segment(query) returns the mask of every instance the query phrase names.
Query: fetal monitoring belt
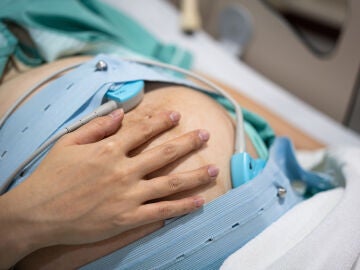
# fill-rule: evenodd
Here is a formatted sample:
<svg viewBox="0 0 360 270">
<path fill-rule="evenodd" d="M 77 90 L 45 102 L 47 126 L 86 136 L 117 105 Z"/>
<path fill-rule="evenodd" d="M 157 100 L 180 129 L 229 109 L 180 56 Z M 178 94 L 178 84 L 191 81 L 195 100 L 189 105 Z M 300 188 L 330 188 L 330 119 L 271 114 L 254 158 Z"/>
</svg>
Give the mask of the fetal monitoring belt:
<svg viewBox="0 0 360 270">
<path fill-rule="evenodd" d="M 297 203 L 304 199 L 294 191 L 290 183 L 299 181 L 313 192 L 329 189 L 335 185 L 329 177 L 305 171 L 299 166 L 294 157 L 293 148 L 287 139 L 276 139 L 271 147 L 268 160 L 263 162 L 257 171 L 251 167 L 259 165 L 253 160 L 233 158 L 231 166 L 239 167 L 241 178 L 244 170 L 252 175 L 249 179 L 194 213 L 176 219 L 154 233 L 88 265 L 84 269 L 110 269 L 216 269 L 226 257 L 258 234 Z M 133 87 L 127 90 L 123 83 L 149 81 L 163 82 L 188 86 L 194 89 L 207 92 L 191 82 L 175 77 L 161 70 L 103 55 L 99 55 L 51 83 L 18 108 L 6 121 L 0 129 L 0 180 L 1 194 L 25 180 L 37 166 L 46 152 L 39 156 L 27 166 L 10 182 L 4 181 L 35 151 L 50 137 L 66 126 L 93 111 L 103 103 L 105 99 L 125 99 L 137 94 Z M 234 109 L 221 98 L 215 94 L 210 94 L 230 110 Z M 264 131 L 263 123 L 260 121 L 252 128 Z M 244 112 L 250 121 L 253 116 L 250 112 Z M 99 65 L 102 60 L 106 66 Z M 267 140 L 272 141 L 267 133 Z M 238 174 L 232 174 L 233 179 Z"/>
<path fill-rule="evenodd" d="M 191 83 L 162 72 L 147 67 L 124 61 L 119 61 L 104 55 L 96 58 L 82 65 L 71 72 L 54 81 L 17 109 L 6 121 L 1 128 L 0 133 L 0 163 L 1 181 L 9 177 L 17 167 L 25 160 L 52 135 L 56 133 L 64 127 L 91 112 L 101 105 L 106 94 L 112 91 L 116 91 L 116 87 L 125 82 L 146 81 L 168 82 L 191 86 Z M 12 185 L 16 185 L 28 176 L 36 166 L 28 166 L 24 171 L 20 173 L 12 183 L 6 183 L 2 182 L 0 185 L 2 193 Z M 105 71 L 95 67 L 100 59 L 106 60 L 107 66 Z"/>
<path fill-rule="evenodd" d="M 0 146 L 0 170 L 2 175 L 0 189 L 1 193 L 5 191 L 11 186 L 17 184 L 27 177 L 35 166 L 29 166 L 26 162 L 22 171 L 16 171 L 36 151 L 47 145 L 48 139 L 68 128 L 71 123 L 80 121 L 83 117 L 96 109 L 108 98 L 120 103 L 125 110 L 129 110 L 141 101 L 143 80 L 165 82 L 185 85 L 209 94 L 217 100 L 231 112 L 239 111 L 234 105 L 228 104 L 227 100 L 215 93 L 210 93 L 185 80 L 175 77 L 168 73 L 141 65 L 101 55 L 77 68 L 71 72 L 54 81 L 19 108 L 1 120 L 0 128 L 0 138 L 3 142 Z M 264 121 L 245 110 L 244 115 L 260 133 L 256 136 L 250 136 L 254 138 L 264 138 L 253 141 L 263 142 L 261 150 L 272 141 L 274 136 L 272 131 Z M 241 172 L 259 171 L 250 157 L 246 152 L 235 154 L 232 162 L 240 159 L 242 166 L 233 166 L 233 175 L 241 174 L 247 179 L 250 174 Z M 237 131 L 244 129 L 241 124 L 237 126 Z M 254 170 L 248 170 L 249 165 Z M 35 160 L 29 165 L 34 165 Z M 31 93 L 27 91 L 25 96 Z M 242 116 L 236 118 L 242 120 Z M 243 142 L 237 144 L 243 146 Z M 239 169 L 245 166 L 245 170 Z M 254 145 L 262 145 L 258 143 Z M 242 159 L 238 157 L 246 157 Z"/>
<path fill-rule="evenodd" d="M 291 179 L 296 179 L 310 185 L 317 178 L 301 169 L 294 158 L 292 146 L 287 139 L 276 139 L 270 150 L 270 156 L 264 169 L 261 173 L 249 182 L 230 191 L 206 205 L 200 210 L 177 219 L 159 230 L 125 247 L 87 265 L 82 268 L 87 270 L 98 269 L 205 269 L 218 269 L 226 258 L 256 236 L 295 205 L 304 199 L 296 194 L 291 187 Z"/>
</svg>

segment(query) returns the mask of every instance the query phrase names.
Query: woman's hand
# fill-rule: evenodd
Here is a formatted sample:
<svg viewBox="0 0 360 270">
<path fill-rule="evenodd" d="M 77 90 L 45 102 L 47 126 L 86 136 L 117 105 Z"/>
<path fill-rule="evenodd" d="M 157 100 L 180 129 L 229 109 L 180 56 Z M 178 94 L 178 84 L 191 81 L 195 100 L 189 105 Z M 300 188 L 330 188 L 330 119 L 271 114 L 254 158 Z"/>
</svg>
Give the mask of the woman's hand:
<svg viewBox="0 0 360 270">
<path fill-rule="evenodd" d="M 148 174 L 201 147 L 209 139 L 209 134 L 203 130 L 194 131 L 154 148 L 130 157 L 129 153 L 155 136 L 175 126 L 181 117 L 177 112 L 162 112 L 120 129 L 123 113 L 120 109 L 107 116 L 98 118 L 60 139 L 35 171 L 25 182 L 1 197 L 0 202 L 2 225 L 0 235 L 3 241 L 0 245 L 0 266 L 10 266 L 22 257 L 39 248 L 59 244 L 77 244 L 88 243 L 102 240 L 139 226 L 190 212 L 202 206 L 204 202 L 203 198 L 196 196 L 173 201 L 154 202 L 154 200 L 185 190 L 209 183 L 216 178 L 218 171 L 214 166 L 208 166 L 192 171 L 145 180 Z"/>
</svg>

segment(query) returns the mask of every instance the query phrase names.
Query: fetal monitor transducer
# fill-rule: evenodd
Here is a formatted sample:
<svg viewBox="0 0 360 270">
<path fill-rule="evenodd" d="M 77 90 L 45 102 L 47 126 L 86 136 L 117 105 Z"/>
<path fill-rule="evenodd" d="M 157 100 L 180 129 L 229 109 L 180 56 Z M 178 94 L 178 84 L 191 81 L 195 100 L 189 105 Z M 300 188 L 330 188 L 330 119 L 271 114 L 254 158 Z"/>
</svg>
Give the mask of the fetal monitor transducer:
<svg viewBox="0 0 360 270">
<path fill-rule="evenodd" d="M 265 161 L 261 159 L 255 160 L 246 152 L 245 137 L 243 117 L 240 105 L 227 93 L 222 89 L 210 81 L 201 76 L 187 70 L 167 64 L 149 60 L 127 59 L 122 60 L 143 65 L 157 67 L 177 72 L 195 79 L 208 86 L 212 90 L 224 97 L 231 103 L 235 111 L 235 115 L 236 129 L 234 154 L 231 159 L 231 175 L 233 188 L 249 181 L 261 171 L 265 165 Z M 73 131 L 97 117 L 106 115 L 117 108 L 123 108 L 125 112 L 129 111 L 140 103 L 144 95 L 144 81 L 139 80 L 125 83 L 113 83 L 109 88 L 104 97 L 102 105 L 92 112 L 74 123 L 66 127 L 46 141 L 7 178 L 6 183 L 7 187 L 15 177 L 41 153 L 65 134 Z M 64 68 L 52 74 L 29 89 L 17 100 L 0 121 L 0 130 L 6 121 L 22 102 L 39 87 L 61 73 L 70 70 L 79 66 L 81 64 L 76 64 Z M 94 67 L 94 72 L 107 72 L 108 64 L 103 60 L 99 60 Z M 213 93 L 208 90 L 204 92 Z"/>
</svg>

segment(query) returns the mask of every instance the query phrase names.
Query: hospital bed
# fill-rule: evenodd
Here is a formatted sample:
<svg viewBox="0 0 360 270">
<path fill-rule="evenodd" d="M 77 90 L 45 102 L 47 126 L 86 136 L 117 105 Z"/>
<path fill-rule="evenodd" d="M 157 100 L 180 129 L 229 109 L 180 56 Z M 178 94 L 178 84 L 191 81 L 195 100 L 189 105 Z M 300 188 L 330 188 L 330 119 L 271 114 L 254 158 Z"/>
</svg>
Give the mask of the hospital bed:
<svg viewBox="0 0 360 270">
<path fill-rule="evenodd" d="M 134 0 L 103 0 L 130 15 L 156 36 L 165 42 L 174 43 L 191 51 L 194 56 L 194 62 L 193 69 L 224 85 L 243 106 L 261 115 L 268 120 L 275 130 L 277 135 L 285 135 L 293 139 L 297 148 L 306 149 L 314 149 L 326 145 L 339 145 L 347 144 L 360 146 L 360 137 L 354 132 L 344 127 L 327 116 L 302 101 L 267 79 L 245 64 L 224 51 L 220 44 L 203 31 L 197 32 L 191 36 L 183 34 L 180 28 L 180 20 L 178 11 L 168 2 L 159 0 L 148 1 Z"/>
<path fill-rule="evenodd" d="M 358 136 L 333 121 L 292 96 L 254 71 L 238 60 L 226 54 L 218 44 L 203 32 L 198 32 L 193 37 L 184 36 L 180 31 L 177 11 L 165 1 L 117 1 L 105 0 L 111 5 L 119 8 L 132 16 L 145 27 L 165 42 L 171 42 L 188 49 L 193 53 L 195 58 L 194 69 L 227 88 L 243 106 L 264 116 L 275 129 L 277 134 L 290 136 L 295 141 L 298 148 L 305 149 L 315 149 L 323 146 L 341 144 L 360 145 Z"/>
<path fill-rule="evenodd" d="M 330 155 L 335 158 L 346 178 L 346 187 L 335 189 L 316 196 L 295 208 L 251 241 L 228 258 L 225 262 L 222 269 L 238 269 L 241 263 L 242 269 L 360 269 L 360 256 L 359 252 L 360 234 L 357 229 L 360 224 L 360 216 L 357 209 L 360 202 L 358 195 L 360 188 L 360 171 L 357 167 L 360 159 L 360 139 L 359 135 L 343 126 L 289 93 L 222 49 L 220 44 L 202 31 L 197 32 L 192 37 L 181 33 L 179 13 L 172 5 L 165 1 L 157 0 L 150 1 L 132 0 L 103 0 L 115 7 L 119 8 L 131 16 L 164 42 L 174 43 L 191 51 L 194 56 L 194 70 L 199 72 L 223 86 L 245 107 L 263 116 L 273 127 L 277 135 L 284 135 L 290 137 L 295 143 L 295 148 L 313 150 L 322 147 L 328 148 Z M 311 154 L 311 163 L 317 159 L 316 154 Z M 348 165 L 343 169 L 343 163 Z"/>
</svg>

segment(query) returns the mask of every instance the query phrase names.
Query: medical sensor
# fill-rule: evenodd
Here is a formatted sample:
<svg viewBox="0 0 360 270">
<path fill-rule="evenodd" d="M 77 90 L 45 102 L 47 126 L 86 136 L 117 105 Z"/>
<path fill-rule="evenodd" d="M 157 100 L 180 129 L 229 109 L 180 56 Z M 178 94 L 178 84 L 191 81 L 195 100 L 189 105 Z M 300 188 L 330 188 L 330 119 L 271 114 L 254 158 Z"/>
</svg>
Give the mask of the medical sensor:
<svg viewBox="0 0 360 270">
<path fill-rule="evenodd" d="M 262 159 L 253 159 L 246 151 L 244 125 L 242 111 L 238 103 L 227 93 L 221 88 L 204 78 L 196 74 L 178 67 L 166 64 L 148 60 L 124 59 L 124 61 L 136 63 L 142 65 L 158 67 L 167 70 L 175 71 L 193 78 L 207 85 L 212 91 L 202 89 L 201 91 L 212 93 L 214 91 L 228 100 L 234 109 L 236 126 L 235 143 L 234 154 L 231 159 L 231 175 L 233 187 L 237 187 L 253 179 L 264 167 L 266 162 Z M 9 186 L 13 179 L 17 176 L 37 157 L 45 150 L 65 134 L 73 131 L 97 117 L 106 115 L 117 108 L 123 108 L 126 113 L 131 110 L 140 103 L 144 95 L 144 81 L 140 80 L 135 80 L 122 83 L 115 82 L 106 84 L 102 87 L 107 87 L 103 100 L 103 104 L 92 112 L 84 117 L 61 130 L 46 141 L 39 147 L 7 178 L 5 187 Z M 6 121 L 22 102 L 41 85 L 63 72 L 79 66 L 79 63 L 65 68 L 51 75 L 40 82 L 27 91 L 22 97 L 17 100 L 0 121 L 0 129 Z M 106 75 L 109 71 L 108 64 L 105 60 L 99 60 L 94 67 L 93 72 Z"/>
</svg>

